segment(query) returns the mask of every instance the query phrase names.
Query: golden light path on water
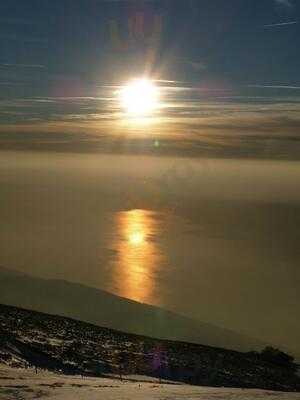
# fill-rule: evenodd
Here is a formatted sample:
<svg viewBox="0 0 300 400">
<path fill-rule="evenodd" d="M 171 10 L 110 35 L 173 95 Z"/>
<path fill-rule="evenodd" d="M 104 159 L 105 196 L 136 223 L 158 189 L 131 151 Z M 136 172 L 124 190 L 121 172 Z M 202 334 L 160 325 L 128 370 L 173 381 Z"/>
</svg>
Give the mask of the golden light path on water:
<svg viewBox="0 0 300 400">
<path fill-rule="evenodd" d="M 156 241 L 159 233 L 161 229 L 159 221 L 154 212 L 136 209 L 117 213 L 116 218 L 117 238 L 114 246 L 117 251 L 118 257 L 115 265 L 118 282 L 118 294 L 123 297 L 129 298 L 141 302 L 147 302 L 152 298 L 154 287 L 154 276 L 159 263 L 164 259 Z"/>
</svg>

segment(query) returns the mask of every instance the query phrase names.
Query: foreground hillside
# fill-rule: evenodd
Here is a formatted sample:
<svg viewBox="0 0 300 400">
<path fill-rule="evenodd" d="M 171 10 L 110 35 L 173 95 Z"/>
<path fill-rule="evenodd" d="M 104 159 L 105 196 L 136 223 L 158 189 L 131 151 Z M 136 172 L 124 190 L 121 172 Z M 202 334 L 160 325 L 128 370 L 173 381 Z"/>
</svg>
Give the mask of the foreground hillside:
<svg viewBox="0 0 300 400">
<path fill-rule="evenodd" d="M 80 374 L 86 376 L 101 376 L 109 374 L 137 374 L 190 383 L 198 385 L 253 388 L 288 391 L 300 390 L 300 380 L 288 369 L 264 362 L 254 354 L 243 353 L 194 344 L 161 340 L 123 333 L 62 317 L 49 315 L 7 306 L 0 306 L 0 362 L 8 366 L 21 367 L 33 366 L 66 374 Z"/>
<path fill-rule="evenodd" d="M 97 400 L 101 399 L 110 400 L 186 400 L 255 400 L 259 399 L 278 400 L 300 400 L 300 393 L 282 393 L 252 389 L 253 390 L 200 387 L 176 384 L 172 385 L 168 384 L 159 384 L 154 380 L 148 382 L 140 381 L 144 377 L 131 377 L 127 380 L 121 382 L 115 379 L 101 378 L 83 378 L 79 376 L 65 376 L 47 372 L 39 372 L 37 376 L 33 370 L 13 370 L 9 368 L 0 367 L 0 400 L 29 400 L 33 399 L 64 400 L 72 400 L 76 399 L 85 400 Z"/>
</svg>

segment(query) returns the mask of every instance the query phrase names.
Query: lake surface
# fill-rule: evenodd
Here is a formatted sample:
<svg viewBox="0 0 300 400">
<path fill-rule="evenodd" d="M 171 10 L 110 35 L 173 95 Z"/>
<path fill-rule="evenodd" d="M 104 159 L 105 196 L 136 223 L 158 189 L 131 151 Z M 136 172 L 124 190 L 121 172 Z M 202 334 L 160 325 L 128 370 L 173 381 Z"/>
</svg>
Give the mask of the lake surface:
<svg viewBox="0 0 300 400">
<path fill-rule="evenodd" d="M 1 191 L 0 222 L 0 265 L 42 277 L 63 279 L 102 289 L 138 301 L 161 306 L 179 313 L 267 340 L 297 348 L 300 334 L 295 318 L 300 312 L 299 296 L 300 286 L 300 252 L 299 247 L 300 205 L 300 171 L 298 163 L 236 160 L 206 160 L 132 156 L 91 155 L 17 152 L 1 152 L 0 157 L 0 181 Z"/>
</svg>

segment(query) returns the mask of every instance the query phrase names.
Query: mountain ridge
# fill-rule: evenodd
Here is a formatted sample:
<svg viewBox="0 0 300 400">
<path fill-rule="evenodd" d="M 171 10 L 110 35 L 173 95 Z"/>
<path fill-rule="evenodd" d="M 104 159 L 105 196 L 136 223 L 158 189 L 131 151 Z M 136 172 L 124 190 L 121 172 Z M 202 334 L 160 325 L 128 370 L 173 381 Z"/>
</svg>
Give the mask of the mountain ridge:
<svg viewBox="0 0 300 400">
<path fill-rule="evenodd" d="M 122 298 L 108 292 L 76 283 L 72 283 L 62 280 L 42 279 L 0 267 L 0 303 L 51 314 L 64 316 L 100 326 L 135 334 L 170 340 L 184 341 L 243 351 L 263 349 L 266 343 L 240 334 L 236 332 L 198 321 L 155 306 L 139 303 L 129 299 Z"/>
</svg>

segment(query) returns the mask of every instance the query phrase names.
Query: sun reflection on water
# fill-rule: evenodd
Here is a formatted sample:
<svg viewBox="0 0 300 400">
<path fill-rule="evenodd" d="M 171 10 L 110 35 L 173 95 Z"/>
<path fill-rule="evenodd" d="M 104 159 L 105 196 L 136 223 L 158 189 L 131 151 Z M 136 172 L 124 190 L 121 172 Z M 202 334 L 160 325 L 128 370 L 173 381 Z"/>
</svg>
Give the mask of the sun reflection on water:
<svg viewBox="0 0 300 400">
<path fill-rule="evenodd" d="M 132 299 L 141 302 L 148 302 L 152 297 L 155 279 L 155 273 L 158 263 L 162 261 L 162 256 L 157 241 L 161 229 L 159 221 L 156 217 L 156 213 L 150 211 L 137 209 L 118 213 L 116 217 L 117 233 L 115 240 L 115 246 L 118 256 L 115 266 L 117 270 L 115 271 L 117 278 L 118 294 L 124 297 Z"/>
</svg>

